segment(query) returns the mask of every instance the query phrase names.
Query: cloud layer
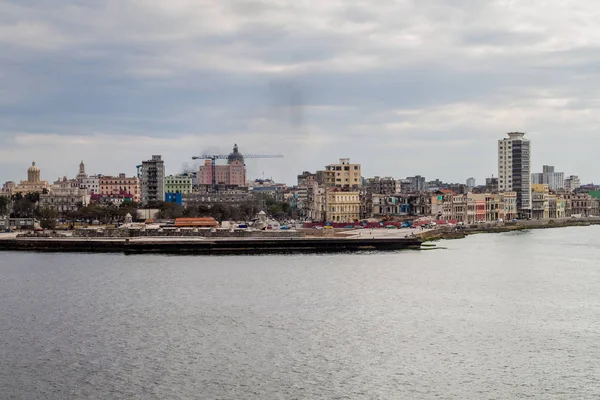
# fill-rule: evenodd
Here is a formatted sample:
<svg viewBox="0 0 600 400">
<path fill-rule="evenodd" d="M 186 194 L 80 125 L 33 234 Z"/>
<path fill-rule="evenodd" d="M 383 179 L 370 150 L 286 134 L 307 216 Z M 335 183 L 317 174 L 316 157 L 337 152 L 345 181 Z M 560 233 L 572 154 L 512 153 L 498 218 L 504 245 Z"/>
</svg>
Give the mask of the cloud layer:
<svg viewBox="0 0 600 400">
<path fill-rule="evenodd" d="M 284 160 L 248 160 L 250 176 L 269 177 L 293 183 L 298 172 L 317 169 L 344 156 L 362 163 L 364 174 L 403 177 L 416 174 L 460 182 L 472 175 L 480 181 L 496 172 L 496 141 L 509 131 L 522 130 L 533 140 L 534 170 L 548 163 L 569 174 L 579 174 L 585 182 L 598 179 L 592 166 L 595 150 L 600 146 L 598 102 L 600 31 L 595 26 L 600 16 L 600 6 L 584 1 L 482 1 L 356 0 L 301 1 L 273 0 L 172 0 L 166 3 L 147 0 L 66 0 L 58 3 L 39 0 L 0 1 L 3 13 L 0 21 L 0 151 L 0 181 L 24 179 L 27 166 L 35 158 L 45 179 L 74 174 L 82 158 L 92 173 L 134 173 L 136 165 L 153 154 L 164 154 L 169 174 L 179 172 L 192 156 L 206 151 L 229 152 L 234 142 L 249 153 L 284 153 Z"/>
</svg>

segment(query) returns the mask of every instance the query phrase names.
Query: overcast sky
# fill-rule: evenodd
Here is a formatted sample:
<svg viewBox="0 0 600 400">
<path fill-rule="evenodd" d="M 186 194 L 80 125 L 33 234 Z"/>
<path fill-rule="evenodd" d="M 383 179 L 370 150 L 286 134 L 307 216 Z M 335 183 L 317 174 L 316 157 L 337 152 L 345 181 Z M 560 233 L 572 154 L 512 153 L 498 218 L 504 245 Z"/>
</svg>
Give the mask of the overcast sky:
<svg viewBox="0 0 600 400">
<path fill-rule="evenodd" d="M 249 177 L 269 177 L 292 184 L 300 171 L 320 169 L 344 156 L 363 165 L 363 176 L 385 175 L 399 178 L 417 174 L 454 182 L 474 176 L 480 184 L 486 176 L 497 175 L 497 141 L 510 131 L 525 131 L 532 141 L 534 172 L 549 163 L 569 175 L 578 173 L 584 182 L 600 181 L 596 164 L 600 143 L 599 126 L 600 4 L 587 0 L 501 0 L 288 0 L 0 0 L 0 180 L 23 180 L 32 159 L 42 168 L 42 179 L 53 180 L 62 175 L 74 176 L 82 158 L 89 173 L 134 175 L 136 165 L 156 154 L 163 154 L 169 174 L 182 171 L 193 155 L 209 152 L 229 153 L 235 142 L 245 153 L 283 153 L 284 159 L 247 161 Z"/>
</svg>

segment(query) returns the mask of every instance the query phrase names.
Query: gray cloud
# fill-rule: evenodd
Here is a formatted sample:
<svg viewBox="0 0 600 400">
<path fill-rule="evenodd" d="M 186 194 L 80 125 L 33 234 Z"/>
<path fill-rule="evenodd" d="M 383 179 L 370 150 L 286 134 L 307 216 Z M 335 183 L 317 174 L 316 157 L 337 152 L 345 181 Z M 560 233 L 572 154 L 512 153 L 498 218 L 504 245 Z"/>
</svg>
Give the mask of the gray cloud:
<svg viewBox="0 0 600 400">
<path fill-rule="evenodd" d="M 444 1 L 331 1 L 314 3 L 270 1 L 174 1 L 159 3 L 150 0 L 66 1 L 52 4 L 41 0 L 1 1 L 0 44 L 5 50 L 0 56 L 0 181 L 22 178 L 32 156 L 49 176 L 75 173 L 80 158 L 88 159 L 90 172 L 133 172 L 141 159 L 163 152 L 170 172 L 177 173 L 193 154 L 210 147 L 227 153 L 236 141 L 243 151 L 285 153 L 286 160 L 253 160 L 249 165 L 250 172 L 258 175 L 270 168 L 274 178 L 292 182 L 299 171 L 316 169 L 347 155 L 362 163 L 365 174 L 403 176 L 418 174 L 455 181 L 495 174 L 495 141 L 510 130 L 532 131 L 535 168 L 547 163 L 589 181 L 596 178 L 590 167 L 594 148 L 598 146 L 598 74 L 600 35 L 594 27 L 600 8 L 592 3 L 575 5 L 534 1 L 528 3 L 465 1 L 454 4 Z"/>
</svg>

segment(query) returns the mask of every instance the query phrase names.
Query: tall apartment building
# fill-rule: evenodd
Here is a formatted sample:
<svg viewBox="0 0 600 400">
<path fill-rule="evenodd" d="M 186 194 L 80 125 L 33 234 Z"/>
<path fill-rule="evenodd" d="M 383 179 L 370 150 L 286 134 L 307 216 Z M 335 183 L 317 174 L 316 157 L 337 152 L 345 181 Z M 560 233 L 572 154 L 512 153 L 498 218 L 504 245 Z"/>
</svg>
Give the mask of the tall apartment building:
<svg viewBox="0 0 600 400">
<path fill-rule="evenodd" d="M 466 184 L 468 188 L 474 188 L 476 186 L 476 182 L 475 178 L 471 177 L 466 180 Z"/>
<path fill-rule="evenodd" d="M 165 167 L 161 155 L 153 155 L 151 160 L 143 161 L 141 171 L 141 201 L 144 205 L 152 201 L 165 201 Z"/>
<path fill-rule="evenodd" d="M 360 187 L 362 183 L 361 174 L 361 164 L 351 164 L 349 158 L 341 158 L 338 164 L 330 164 L 325 167 L 326 182 L 326 186 L 331 187 L 345 188 L 347 189 Z"/>
<path fill-rule="evenodd" d="M 499 139 L 498 144 L 498 179 L 499 191 L 503 192 L 508 192 L 513 191 L 517 193 L 517 208 L 521 218 L 527 217 L 531 217 L 532 200 L 531 185 L 531 144 L 529 139 L 525 138 L 525 133 L 517 132 L 509 132 L 507 138 Z"/>
</svg>

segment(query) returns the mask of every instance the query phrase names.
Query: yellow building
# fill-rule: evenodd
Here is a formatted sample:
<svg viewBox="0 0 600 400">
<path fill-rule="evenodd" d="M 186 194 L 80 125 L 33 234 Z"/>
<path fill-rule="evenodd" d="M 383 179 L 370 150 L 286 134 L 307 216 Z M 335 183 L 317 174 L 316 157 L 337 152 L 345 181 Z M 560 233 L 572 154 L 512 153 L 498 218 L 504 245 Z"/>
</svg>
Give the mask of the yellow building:
<svg viewBox="0 0 600 400">
<path fill-rule="evenodd" d="M 326 193 L 326 220 L 333 222 L 353 222 L 359 220 L 360 206 L 359 191 L 346 192 L 335 189 L 329 189 Z"/>
<path fill-rule="evenodd" d="M 517 208 L 517 192 L 503 192 L 499 194 L 500 196 L 500 201 L 499 218 L 505 221 L 508 221 L 517 218 L 518 213 Z"/>
<path fill-rule="evenodd" d="M 547 184 L 532 184 L 532 219 L 549 219 L 550 215 L 549 192 L 549 188 Z"/>
<path fill-rule="evenodd" d="M 351 164 L 349 158 L 341 158 L 338 164 L 330 164 L 325 167 L 326 181 L 326 187 L 351 188 L 357 188 L 361 186 L 361 164 Z"/>
<path fill-rule="evenodd" d="M 21 181 L 14 189 L 14 193 L 19 193 L 23 194 L 32 193 L 40 193 L 47 192 L 49 188 L 49 185 L 47 181 L 42 181 L 40 177 L 41 173 L 40 168 L 36 166 L 35 162 L 32 163 L 27 172 L 28 179 L 25 181 Z"/>
</svg>

